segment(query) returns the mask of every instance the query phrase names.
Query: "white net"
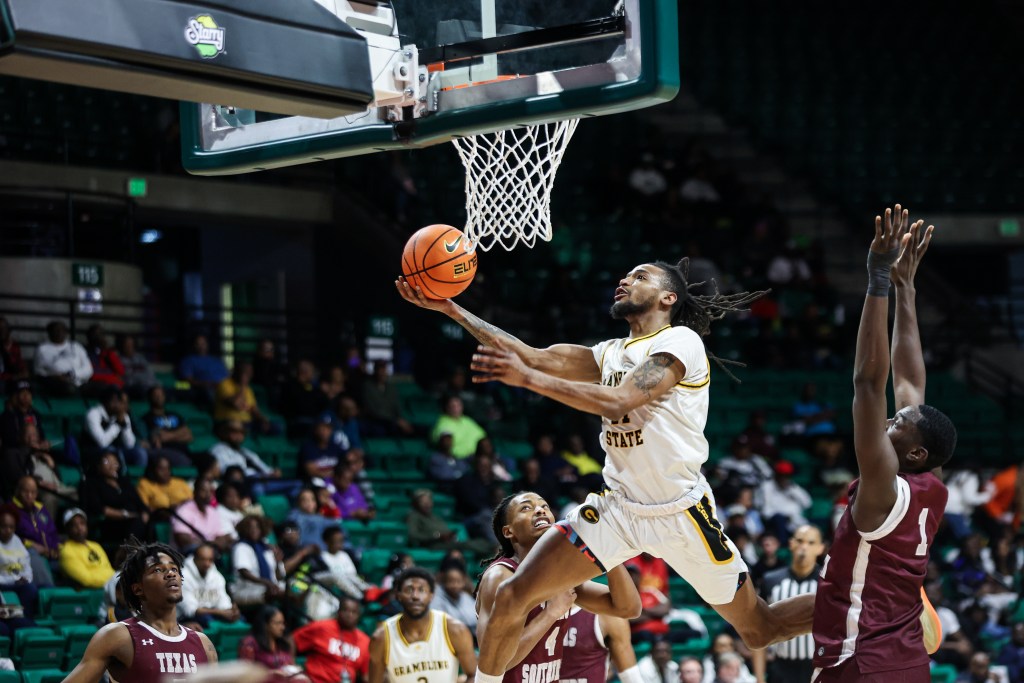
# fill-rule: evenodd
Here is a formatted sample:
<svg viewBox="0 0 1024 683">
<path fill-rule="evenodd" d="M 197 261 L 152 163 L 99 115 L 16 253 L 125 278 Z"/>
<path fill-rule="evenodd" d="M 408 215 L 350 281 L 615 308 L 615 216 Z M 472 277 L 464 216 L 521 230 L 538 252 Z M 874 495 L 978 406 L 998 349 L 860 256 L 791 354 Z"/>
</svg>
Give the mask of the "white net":
<svg viewBox="0 0 1024 683">
<path fill-rule="evenodd" d="M 538 238 L 550 242 L 552 235 L 550 208 L 551 192 L 556 174 L 566 147 L 580 119 L 568 119 L 547 124 L 534 125 L 453 139 L 466 171 L 465 183 L 467 222 L 464 231 L 471 247 L 487 251 L 497 243 L 509 251 L 520 242 L 532 248 Z"/>
</svg>

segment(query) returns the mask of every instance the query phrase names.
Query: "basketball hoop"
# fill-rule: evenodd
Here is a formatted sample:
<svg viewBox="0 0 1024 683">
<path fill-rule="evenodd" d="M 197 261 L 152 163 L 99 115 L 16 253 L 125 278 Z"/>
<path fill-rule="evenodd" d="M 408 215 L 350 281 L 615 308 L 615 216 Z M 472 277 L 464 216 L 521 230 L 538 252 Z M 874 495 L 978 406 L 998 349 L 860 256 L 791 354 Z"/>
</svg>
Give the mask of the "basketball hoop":
<svg viewBox="0 0 1024 683">
<path fill-rule="evenodd" d="M 510 251 L 519 241 L 532 248 L 538 238 L 544 241 L 551 241 L 550 197 L 555 177 L 567 145 L 580 119 L 567 119 L 556 122 L 525 126 L 476 135 L 453 138 L 452 142 L 457 149 L 466 172 L 465 186 L 467 221 L 464 231 L 469 241 L 469 248 L 478 247 L 486 251 L 497 244 Z"/>
</svg>

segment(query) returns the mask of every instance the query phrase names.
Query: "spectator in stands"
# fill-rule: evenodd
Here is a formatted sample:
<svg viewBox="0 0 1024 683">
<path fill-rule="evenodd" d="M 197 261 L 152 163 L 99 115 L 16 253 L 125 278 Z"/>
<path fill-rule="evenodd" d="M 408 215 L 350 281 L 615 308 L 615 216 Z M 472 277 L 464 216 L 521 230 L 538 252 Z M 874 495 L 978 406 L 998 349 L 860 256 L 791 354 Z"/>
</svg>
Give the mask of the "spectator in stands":
<svg viewBox="0 0 1024 683">
<path fill-rule="evenodd" d="M 155 374 L 145 355 L 138 351 L 135 335 L 122 333 L 117 335 L 115 343 L 120 360 L 124 368 L 124 388 L 131 398 L 140 399 L 147 396 L 148 392 L 158 384 Z"/>
<path fill-rule="evenodd" d="M 369 636 L 356 628 L 361 616 L 360 601 L 342 596 L 336 618 L 313 622 L 300 627 L 292 634 L 298 653 L 306 656 L 306 672 L 313 683 L 336 683 L 347 680 L 356 683 L 367 680 L 369 666 Z"/>
<path fill-rule="evenodd" d="M 336 411 L 325 411 L 321 414 L 321 418 L 330 418 L 332 427 L 332 441 L 345 450 L 364 448 L 361 439 L 361 422 L 358 416 L 359 412 L 358 406 L 354 399 L 349 396 L 343 395 L 336 400 Z"/>
<path fill-rule="evenodd" d="M 78 587 L 89 589 L 101 589 L 114 574 L 114 570 L 103 547 L 97 543 L 88 539 L 88 525 L 86 513 L 80 508 L 71 508 L 64 513 L 63 524 L 68 539 L 60 545 L 60 567 L 64 574 Z"/>
<path fill-rule="evenodd" d="M 375 493 L 372 482 L 366 470 L 365 452 L 360 448 L 352 448 L 346 455 L 346 461 L 353 473 L 354 479 L 364 496 L 370 506 L 375 508 Z"/>
<path fill-rule="evenodd" d="M 101 395 L 107 387 L 113 386 L 120 389 L 124 389 L 125 368 L 116 350 L 109 345 L 109 341 L 102 327 L 98 324 L 93 324 L 88 328 L 86 338 L 86 350 L 93 369 L 92 375 L 87 383 L 83 388 L 83 392 L 92 395 Z"/>
<path fill-rule="evenodd" d="M 944 515 L 944 519 L 955 540 L 959 541 L 969 535 L 972 531 L 971 519 L 976 507 L 987 504 L 995 494 L 995 485 L 990 481 L 982 487 L 977 471 L 971 469 L 945 470 L 948 497 Z"/>
<path fill-rule="evenodd" d="M 679 683 L 702 683 L 704 674 L 703 666 L 700 660 L 695 657 L 688 656 L 681 659 L 679 663 Z"/>
<path fill-rule="evenodd" d="M 449 485 L 466 473 L 466 459 L 456 459 L 452 453 L 453 439 L 453 434 L 447 430 L 439 434 L 428 465 L 428 473 L 432 480 L 440 484 L 445 484 Z"/>
<path fill-rule="evenodd" d="M 298 474 L 301 478 L 308 479 L 316 477 L 327 479 L 331 478 L 337 465 L 346 461 L 346 450 L 332 439 L 332 422 L 330 417 L 321 415 L 310 429 L 310 435 L 301 445 L 298 456 Z"/>
<path fill-rule="evenodd" d="M 63 322 L 53 321 L 46 326 L 48 340 L 37 347 L 34 359 L 34 371 L 43 389 L 52 395 L 67 396 L 75 393 L 92 377 L 93 369 L 87 353 L 83 346 L 76 341 L 68 338 L 68 331 Z"/>
<path fill-rule="evenodd" d="M 472 469 L 455 483 L 456 510 L 463 516 L 466 528 L 472 538 L 485 539 L 493 538 L 491 527 L 491 515 L 493 511 L 496 491 L 499 487 L 493 472 L 493 459 L 485 454 L 473 458 Z"/>
<path fill-rule="evenodd" d="M 41 448 L 46 450 L 50 449 L 50 444 L 46 439 L 42 423 L 42 416 L 34 407 L 31 383 L 27 380 L 22 379 L 13 383 L 10 388 L 10 395 L 5 404 L 5 410 L 0 416 L 0 444 L 5 448 L 14 447 L 22 442 L 23 429 L 26 424 L 31 424 L 36 426 Z"/>
<path fill-rule="evenodd" d="M 714 637 L 711 650 L 702 662 L 705 673 L 705 683 L 755 683 L 756 679 L 750 672 L 738 650 L 736 641 L 733 636 L 728 633 L 723 632 Z M 726 677 L 723 679 L 721 669 L 724 661 L 726 665 Z"/>
<path fill-rule="evenodd" d="M 737 491 L 743 487 L 750 487 L 756 491 L 762 483 L 768 480 L 773 476 L 771 468 L 763 456 L 754 452 L 751 447 L 749 439 L 746 435 L 740 434 L 732 440 L 731 454 L 723 458 L 717 465 L 716 474 L 721 481 L 720 486 L 726 490 Z"/>
<path fill-rule="evenodd" d="M 467 575 L 464 567 L 449 563 L 440 573 L 438 580 L 441 589 L 435 592 L 429 608 L 441 611 L 465 624 L 471 631 L 475 632 L 477 624 L 477 617 L 474 599 L 466 589 L 469 584 Z"/>
<path fill-rule="evenodd" d="M 278 359 L 274 342 L 269 339 L 265 338 L 259 341 L 252 363 L 253 367 L 253 376 L 252 383 L 265 389 L 271 406 L 278 406 L 282 388 L 288 376 L 288 370 L 287 365 Z"/>
<path fill-rule="evenodd" d="M 696 204 L 701 203 L 717 203 L 722 199 L 711 181 L 711 173 L 707 164 L 699 164 L 679 188 L 679 195 L 684 202 Z"/>
<path fill-rule="evenodd" d="M 637 664 L 643 683 L 679 683 L 679 666 L 672 659 L 672 651 L 670 643 L 666 640 L 659 639 L 653 643 L 650 653 L 641 658 Z"/>
<path fill-rule="evenodd" d="M 754 679 L 748 673 L 744 676 L 745 665 L 742 656 L 734 652 L 725 652 L 718 657 L 716 675 L 713 683 L 753 683 Z"/>
<path fill-rule="evenodd" d="M 633 642 L 654 642 L 654 646 L 668 634 L 670 625 L 664 620 L 671 610 L 672 606 L 669 596 L 652 585 L 643 588 L 641 582 L 642 576 L 641 569 L 630 561 L 626 567 L 640 595 L 642 608 L 640 615 L 630 620 L 630 627 Z"/>
<path fill-rule="evenodd" d="M 34 477 L 25 475 L 18 479 L 12 501 L 14 507 L 18 512 L 16 531 L 28 550 L 36 585 L 44 586 L 53 585 L 50 562 L 59 558 L 58 532 L 51 511 L 37 501 L 38 493 L 38 485 Z"/>
<path fill-rule="evenodd" d="M 88 475 L 80 482 L 79 496 L 85 510 L 91 515 L 102 518 L 100 525 L 102 537 L 110 548 L 115 548 L 132 534 L 141 539 L 146 538 L 146 528 L 150 513 L 140 499 L 136 490 L 127 477 L 122 475 L 120 459 L 115 452 L 109 451 L 102 454 L 96 461 Z"/>
<path fill-rule="evenodd" d="M 240 423 L 249 431 L 255 430 L 261 433 L 268 434 L 275 430 L 270 422 L 261 412 L 250 384 L 252 375 L 252 365 L 247 362 L 240 362 L 234 368 L 229 376 L 216 385 L 213 415 L 216 422 L 235 421 Z"/>
<path fill-rule="evenodd" d="M 33 582 L 32 567 L 28 551 L 22 541 L 15 533 L 20 512 L 8 503 L 0 508 L 0 588 L 15 592 L 25 610 L 26 617 L 33 618 L 39 589 Z"/>
<path fill-rule="evenodd" d="M 334 492 L 331 496 L 340 513 L 341 519 L 354 519 L 364 521 L 373 519 L 376 514 L 375 509 L 370 506 L 361 489 L 355 482 L 353 468 L 346 462 L 340 462 L 335 469 L 333 481 Z"/>
<path fill-rule="evenodd" d="M 742 528 L 754 539 L 760 537 L 765 530 L 765 525 L 760 513 L 755 506 L 755 497 L 754 490 L 749 487 L 741 487 L 737 492 L 735 500 L 726 510 L 726 516 L 740 515 L 742 519 Z"/>
<path fill-rule="evenodd" d="M 270 671 L 288 677 L 295 673 L 294 645 L 286 632 L 286 620 L 283 612 L 276 607 L 269 605 L 262 608 L 254 621 L 252 634 L 245 637 L 239 644 L 238 653 L 239 659 L 256 662 Z"/>
<path fill-rule="evenodd" d="M 128 411 L 128 400 L 122 389 L 111 386 L 104 389 L 100 403 L 87 411 L 85 418 L 85 428 L 82 435 L 82 450 L 88 461 L 92 460 L 100 454 L 114 452 L 123 465 L 145 466 L 148 460 L 148 454 L 138 443 Z"/>
<path fill-rule="evenodd" d="M 9 385 L 28 378 L 28 369 L 22 355 L 20 346 L 14 341 L 11 328 L 6 318 L 0 316 L 0 393 L 13 393 Z"/>
<path fill-rule="evenodd" d="M 994 537 L 1000 534 L 1004 528 L 1011 527 L 1015 532 L 1020 529 L 1024 504 L 1024 476 L 1019 475 L 1023 464 L 1014 464 L 1000 471 L 992 479 L 994 490 L 992 497 L 983 507 L 984 514 L 979 516 L 979 520 L 985 527 L 984 531 L 990 536 Z"/>
<path fill-rule="evenodd" d="M 645 215 L 657 216 L 664 204 L 664 199 L 668 186 L 665 176 L 657 166 L 654 155 L 650 152 L 645 152 L 641 157 L 640 163 L 631 170 L 628 179 L 628 184 L 632 194 L 631 198 L 640 212 Z"/>
<path fill-rule="evenodd" d="M 239 540 L 232 548 L 232 565 L 234 576 L 231 592 L 237 604 L 243 608 L 256 606 L 281 599 L 284 595 L 284 585 L 285 571 L 283 565 L 278 558 L 273 547 L 265 543 L 261 517 L 249 515 L 245 517 L 237 528 Z"/>
<path fill-rule="evenodd" d="M 436 443 L 441 433 L 448 432 L 452 434 L 453 441 L 452 454 L 458 459 L 467 458 L 475 453 L 479 441 L 486 436 L 486 431 L 474 420 L 463 413 L 463 400 L 454 396 L 449 396 L 442 400 L 442 412 L 432 429 L 431 438 L 432 442 Z"/>
<path fill-rule="evenodd" d="M 204 629 L 209 627 L 214 619 L 230 623 L 237 622 L 241 615 L 237 606 L 232 601 L 227 591 L 225 578 L 218 569 L 215 563 L 217 549 L 212 543 L 204 542 L 197 546 L 193 554 L 186 557 L 181 569 L 182 581 L 181 591 L 182 599 L 177 608 L 179 620 L 199 623 Z"/>
<path fill-rule="evenodd" d="M 1013 625 L 1011 638 L 1010 642 L 1006 643 L 1000 651 L 996 660 L 997 664 L 1006 667 L 1009 679 L 1013 683 L 1024 681 L 1024 621 L 1018 621 Z"/>
<path fill-rule="evenodd" d="M 835 409 L 830 405 L 817 399 L 817 385 L 812 382 L 806 382 L 802 388 L 800 398 L 793 404 L 791 409 L 792 421 L 788 426 L 791 433 L 809 436 L 832 434 L 836 433 L 835 418 Z"/>
<path fill-rule="evenodd" d="M 395 436 L 412 435 L 413 426 L 403 417 L 398 393 L 389 376 L 389 364 L 385 361 L 379 360 L 374 363 L 372 376 L 364 382 L 362 397 L 362 411 L 367 434 L 371 436 Z"/>
<path fill-rule="evenodd" d="M 780 460 L 773 467 L 774 477 L 763 483 L 755 495 L 761 515 L 767 527 L 784 543 L 788 542 L 789 536 L 797 527 L 808 523 L 804 513 L 811 507 L 813 501 L 809 493 L 799 485 L 793 482 L 792 478 L 795 473 L 795 467 L 790 461 Z"/>
<path fill-rule="evenodd" d="M 534 456 L 540 464 L 542 477 L 551 481 L 557 482 L 561 489 L 565 489 L 576 482 L 576 470 L 558 454 L 555 448 L 555 442 L 551 435 L 545 434 L 538 437 L 535 447 Z"/>
<path fill-rule="evenodd" d="M 226 526 L 230 528 L 232 539 L 237 540 L 237 524 L 245 517 L 241 494 L 237 485 L 229 481 L 225 481 L 215 490 L 215 498 L 217 502 L 216 510 Z"/>
<path fill-rule="evenodd" d="M 766 573 L 775 569 L 786 566 L 779 554 L 781 545 L 777 537 L 769 533 L 762 534 L 757 542 L 760 548 L 760 559 L 751 569 L 751 578 L 755 583 L 759 583 Z"/>
<path fill-rule="evenodd" d="M 346 595 L 354 599 L 362 600 L 364 595 L 371 585 L 360 577 L 350 555 L 344 550 L 345 540 L 345 532 L 340 526 L 336 525 L 323 530 L 322 539 L 325 549 L 321 551 L 320 557 L 327 570 L 316 575 L 317 580 L 329 586 L 336 586 Z"/>
<path fill-rule="evenodd" d="M 753 452 L 761 455 L 768 460 L 774 461 L 778 455 L 778 449 L 775 436 L 766 430 L 766 413 L 762 410 L 755 410 L 750 413 L 748 424 L 741 433 L 746 436 Z"/>
<path fill-rule="evenodd" d="M 233 545 L 233 536 L 230 528 L 212 504 L 213 500 L 213 485 L 209 480 L 201 478 L 196 480 L 191 500 L 181 504 L 175 512 L 171 526 L 175 545 L 186 554 L 204 542 L 211 543 L 222 551 L 226 551 Z"/>
<path fill-rule="evenodd" d="M 311 488 L 302 488 L 296 498 L 295 507 L 288 513 L 288 520 L 296 524 L 299 531 L 299 543 L 303 546 L 313 545 L 321 549 L 326 549 L 323 539 L 324 532 L 329 528 L 339 527 L 339 519 L 326 517 L 319 513 L 316 492 Z"/>
<path fill-rule="evenodd" d="M 317 543 L 301 544 L 299 524 L 289 519 L 279 525 L 277 529 L 278 546 L 281 550 L 282 560 L 287 575 L 291 577 L 298 571 L 312 570 L 313 567 L 322 567 L 319 557 L 322 548 Z M 317 539 L 318 543 L 322 543 L 322 530 L 321 535 Z M 307 567 L 302 566 L 308 561 Z"/>
<path fill-rule="evenodd" d="M 59 476 L 55 459 L 39 439 L 36 424 L 24 424 L 19 444 L 3 450 L 3 456 L 0 462 L 0 477 L 5 478 L 4 485 L 5 493 L 9 494 L 8 487 L 14 484 L 26 475 L 34 477 L 38 484 L 40 501 L 49 511 L 51 515 L 56 514 L 60 506 L 60 496 L 77 501 L 77 493 L 75 489 L 64 484 Z"/>
<path fill-rule="evenodd" d="M 456 530 L 451 529 L 443 518 L 434 512 L 434 501 L 432 492 L 425 488 L 415 489 L 412 495 L 410 509 L 405 518 L 410 546 L 435 549 L 446 549 L 458 546 Z"/>
<path fill-rule="evenodd" d="M 210 449 L 210 453 L 216 460 L 222 473 L 226 473 L 228 468 L 234 466 L 240 467 L 247 478 L 280 478 L 281 474 L 280 470 L 269 466 L 254 452 L 243 445 L 246 437 L 246 431 L 242 423 L 236 420 L 229 420 L 217 426 L 216 434 L 221 440 Z"/>
<path fill-rule="evenodd" d="M 327 403 L 324 396 L 317 386 L 315 365 L 309 360 L 303 359 L 297 363 L 294 376 L 285 384 L 282 395 L 281 410 L 287 421 L 287 435 L 291 438 L 300 438 L 308 434 L 317 417 L 326 407 Z"/>
<path fill-rule="evenodd" d="M 575 469 L 577 483 L 585 487 L 592 492 L 600 491 L 604 484 L 602 473 L 603 465 L 587 453 L 582 437 L 578 434 L 571 434 L 567 441 L 567 448 L 561 452 L 561 458 Z"/>
<path fill-rule="evenodd" d="M 640 590 L 654 590 L 667 595 L 669 591 L 669 571 L 667 563 L 662 559 L 653 556 L 647 553 L 643 553 L 628 561 L 628 565 L 637 568 L 640 573 Z"/>
<path fill-rule="evenodd" d="M 812 272 L 810 266 L 805 257 L 804 251 L 795 240 L 789 240 L 785 245 L 784 251 L 775 255 L 770 262 L 767 268 L 766 275 L 767 280 L 774 285 L 793 286 L 805 286 L 810 284 L 812 279 Z"/>
<path fill-rule="evenodd" d="M 556 501 L 560 494 L 560 488 L 557 481 L 543 475 L 540 460 L 534 456 L 521 462 L 519 466 L 521 475 L 511 489 L 519 491 L 533 491 L 545 500 Z"/>
<path fill-rule="evenodd" d="M 984 652 L 976 652 L 972 657 L 970 661 L 968 671 L 962 673 L 956 678 L 956 683 L 1000 683 L 1000 677 L 992 671 L 990 656 Z"/>
<path fill-rule="evenodd" d="M 197 334 L 193 339 L 193 352 L 182 359 L 178 368 L 178 378 L 190 384 L 193 400 L 206 405 L 212 400 L 214 388 L 222 381 L 228 377 L 228 371 L 222 359 L 218 357 L 209 355 L 209 348 L 207 338 L 204 334 Z"/>
<path fill-rule="evenodd" d="M 511 482 L 513 479 L 511 471 L 515 469 L 515 463 L 510 459 L 505 458 L 497 452 L 492 441 L 489 437 L 485 436 L 478 441 L 474 455 L 482 455 L 490 457 L 493 462 L 493 471 L 496 479 L 501 482 Z"/>
<path fill-rule="evenodd" d="M 347 392 L 346 378 L 344 368 L 339 365 L 332 365 L 322 374 L 319 383 L 318 388 L 323 398 L 324 404 L 333 406 Z"/>
<path fill-rule="evenodd" d="M 184 479 L 172 475 L 170 460 L 164 454 L 158 454 L 150 459 L 136 487 L 139 497 L 144 505 L 152 511 L 162 510 L 166 513 L 192 498 L 193 494 L 192 489 Z"/>
<path fill-rule="evenodd" d="M 166 409 L 166 394 L 163 386 L 156 384 L 149 389 L 147 394 L 150 410 L 141 418 L 147 429 L 148 440 L 156 448 L 174 450 L 188 457 L 192 456 L 188 447 L 194 439 L 191 429 L 180 414 Z"/>
</svg>

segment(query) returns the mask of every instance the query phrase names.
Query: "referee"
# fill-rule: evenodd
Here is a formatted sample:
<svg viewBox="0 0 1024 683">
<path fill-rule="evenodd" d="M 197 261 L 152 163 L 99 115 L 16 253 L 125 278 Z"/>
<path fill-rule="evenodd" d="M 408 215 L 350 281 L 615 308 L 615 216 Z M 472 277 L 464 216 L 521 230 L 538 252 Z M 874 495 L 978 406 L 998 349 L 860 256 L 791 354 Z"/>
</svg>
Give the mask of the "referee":
<svg viewBox="0 0 1024 683">
<path fill-rule="evenodd" d="M 817 584 L 821 568 L 817 561 L 825 550 L 821 530 L 812 525 L 805 525 L 798 528 L 790 538 L 789 547 L 792 557 L 789 566 L 769 572 L 763 577 L 760 594 L 769 604 L 800 595 L 816 593 Z M 753 651 L 754 674 L 759 682 L 786 683 L 793 681 L 810 681 L 812 674 L 813 636 L 809 633 L 764 649 Z M 766 678 L 766 652 L 770 649 L 775 657 L 767 666 L 768 677 Z"/>
</svg>

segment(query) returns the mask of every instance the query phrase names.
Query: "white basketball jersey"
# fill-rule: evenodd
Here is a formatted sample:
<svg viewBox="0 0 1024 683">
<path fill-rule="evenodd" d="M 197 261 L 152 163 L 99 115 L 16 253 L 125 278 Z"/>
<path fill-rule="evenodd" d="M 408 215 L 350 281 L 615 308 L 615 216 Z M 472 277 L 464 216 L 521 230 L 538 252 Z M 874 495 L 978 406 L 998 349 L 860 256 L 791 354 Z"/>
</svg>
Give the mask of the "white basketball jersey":
<svg viewBox="0 0 1024 683">
<path fill-rule="evenodd" d="M 663 504 L 683 499 L 695 486 L 706 484 L 699 468 L 708 458 L 708 444 L 703 432 L 707 420 L 709 400 L 710 368 L 703 343 L 699 335 L 686 326 L 666 327 L 644 337 L 609 340 L 591 347 L 601 370 L 602 385 L 618 386 L 627 374 L 651 355 L 659 353 L 670 354 L 685 365 L 685 376 L 676 386 L 655 400 L 640 406 L 618 420 L 603 419 L 602 445 L 607 455 L 603 476 L 608 487 L 621 492 L 631 500 L 646 504 Z"/>
<path fill-rule="evenodd" d="M 392 683 L 456 683 L 459 671 L 459 664 L 448 634 L 447 615 L 441 611 L 431 609 L 429 616 L 431 623 L 425 640 L 412 643 L 407 642 L 399 627 L 400 614 L 385 620 L 385 663 L 386 677 Z"/>
</svg>

